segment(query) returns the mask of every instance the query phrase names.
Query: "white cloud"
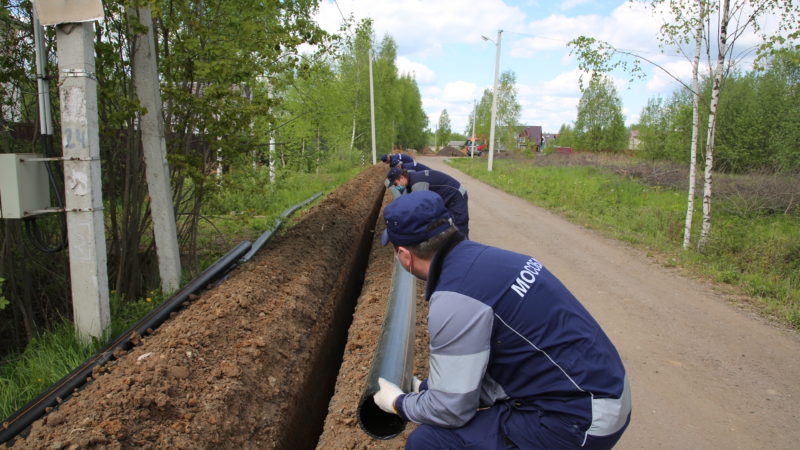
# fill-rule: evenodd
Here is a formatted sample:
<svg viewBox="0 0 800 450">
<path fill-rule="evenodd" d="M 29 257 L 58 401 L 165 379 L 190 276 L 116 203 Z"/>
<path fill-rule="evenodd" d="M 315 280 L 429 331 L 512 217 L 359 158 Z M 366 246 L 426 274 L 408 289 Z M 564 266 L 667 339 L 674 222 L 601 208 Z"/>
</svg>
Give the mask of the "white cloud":
<svg viewBox="0 0 800 450">
<path fill-rule="evenodd" d="M 473 101 L 481 91 L 479 87 L 473 83 L 459 80 L 458 81 L 447 83 L 444 88 L 443 96 L 446 101 L 453 102 L 467 102 L 471 104 Z"/>
<path fill-rule="evenodd" d="M 556 14 L 528 23 L 524 28 L 530 35 L 516 41 L 513 45 L 511 55 L 517 57 L 532 57 L 542 52 L 551 51 L 568 52 L 567 43 L 578 36 L 589 36 L 607 42 L 619 48 L 629 49 L 633 46 L 636 50 L 653 53 L 659 52 L 656 36 L 661 23 L 658 15 L 647 9 L 647 6 L 638 3 L 630 4 L 626 2 L 615 9 L 607 16 L 593 14 L 570 16 Z"/>
<path fill-rule="evenodd" d="M 453 131 L 462 132 L 473 108 L 473 102 L 481 91 L 479 87 L 473 83 L 462 81 L 454 81 L 446 84 L 443 89 L 431 86 L 422 89 L 422 97 L 423 109 L 428 116 L 430 126 L 435 127 L 438 122 L 442 110 L 447 109 Z"/>
<path fill-rule="evenodd" d="M 391 36 L 406 55 L 425 55 L 441 53 L 443 46 L 452 43 L 479 43 L 481 34 L 490 36 L 499 29 L 522 28 L 525 15 L 524 11 L 501 0 L 487 0 L 467 5 L 461 0 L 438 0 L 434 2 L 419 0 L 338 0 L 338 4 L 328 1 L 322 2 L 317 17 L 321 26 L 329 31 L 336 31 L 342 21 L 342 16 L 347 17 L 354 11 L 357 21 L 367 17 L 371 17 L 378 42 L 387 34 Z"/>
<path fill-rule="evenodd" d="M 420 84 L 428 84 L 436 82 L 436 76 L 435 72 L 423 64 L 414 62 L 403 56 L 399 56 L 396 60 L 396 64 L 398 71 L 401 75 L 410 75 Z"/>
</svg>

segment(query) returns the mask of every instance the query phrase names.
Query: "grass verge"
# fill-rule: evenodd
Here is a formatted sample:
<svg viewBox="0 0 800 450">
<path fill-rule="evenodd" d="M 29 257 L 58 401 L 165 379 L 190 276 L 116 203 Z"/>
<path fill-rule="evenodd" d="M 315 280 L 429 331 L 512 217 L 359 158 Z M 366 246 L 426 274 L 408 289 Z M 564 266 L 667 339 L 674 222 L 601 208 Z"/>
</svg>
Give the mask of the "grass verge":
<svg viewBox="0 0 800 450">
<path fill-rule="evenodd" d="M 726 200 L 716 200 L 711 239 L 702 252 L 692 249 L 684 251 L 682 247 L 686 207 L 686 192 L 671 188 L 647 185 L 636 179 L 615 174 L 610 170 L 587 165 L 575 166 L 537 166 L 534 160 L 495 160 L 492 172 L 487 172 L 484 161 L 465 159 L 451 160 L 454 167 L 486 183 L 556 212 L 570 220 L 646 250 L 667 265 L 684 267 L 695 274 L 729 286 L 752 298 L 752 304 L 767 316 L 800 330 L 800 221 L 795 214 L 743 215 L 729 213 L 738 209 L 725 204 Z M 692 242 L 698 241 L 702 211 L 695 211 Z"/>
</svg>

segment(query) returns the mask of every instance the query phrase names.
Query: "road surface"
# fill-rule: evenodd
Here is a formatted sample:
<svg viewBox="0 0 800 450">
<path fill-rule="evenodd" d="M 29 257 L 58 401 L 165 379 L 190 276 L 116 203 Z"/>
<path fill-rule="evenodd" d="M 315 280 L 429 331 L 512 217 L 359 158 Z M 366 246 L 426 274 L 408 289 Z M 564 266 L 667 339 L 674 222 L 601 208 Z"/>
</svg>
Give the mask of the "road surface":
<svg viewBox="0 0 800 450">
<path fill-rule="evenodd" d="M 633 413 L 631 424 L 617 446 L 622 449 L 800 449 L 800 334 L 770 323 L 735 305 L 724 295 L 713 290 L 712 286 L 655 263 L 642 252 L 569 222 L 554 214 L 478 181 L 450 167 L 439 157 L 419 157 L 420 162 L 457 178 L 469 191 L 470 239 L 534 256 L 558 277 L 588 308 L 618 348 L 626 366 L 632 387 Z"/>
</svg>

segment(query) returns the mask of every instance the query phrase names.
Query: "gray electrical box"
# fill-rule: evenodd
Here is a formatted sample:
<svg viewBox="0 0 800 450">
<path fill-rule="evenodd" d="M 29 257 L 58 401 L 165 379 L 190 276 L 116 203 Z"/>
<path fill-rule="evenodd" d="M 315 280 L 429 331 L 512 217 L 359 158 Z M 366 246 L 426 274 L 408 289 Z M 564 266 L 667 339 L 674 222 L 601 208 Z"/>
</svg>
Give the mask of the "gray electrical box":
<svg viewBox="0 0 800 450">
<path fill-rule="evenodd" d="M 103 5 L 101 0 L 36 0 L 34 2 L 41 25 L 54 25 L 64 23 L 86 22 L 103 19 L 104 15 Z"/>
<path fill-rule="evenodd" d="M 45 161 L 31 161 L 31 159 L 41 159 L 41 155 L 30 153 L 24 153 L 0 154 L 0 212 L 0 218 L 7 219 L 17 219 L 27 217 L 44 212 L 50 205 L 50 192 Z"/>
</svg>

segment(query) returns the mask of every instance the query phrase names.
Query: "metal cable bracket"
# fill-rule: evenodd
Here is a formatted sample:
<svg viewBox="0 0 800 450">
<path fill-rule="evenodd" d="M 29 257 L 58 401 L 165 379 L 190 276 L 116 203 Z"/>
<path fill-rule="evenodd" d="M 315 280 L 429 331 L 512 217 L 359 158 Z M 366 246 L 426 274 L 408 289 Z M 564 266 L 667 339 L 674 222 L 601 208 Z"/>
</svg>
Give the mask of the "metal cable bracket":
<svg viewBox="0 0 800 450">
<path fill-rule="evenodd" d="M 64 77 L 86 77 L 91 79 L 97 81 L 95 73 L 82 70 L 78 69 L 62 69 L 61 72 Z"/>
<path fill-rule="evenodd" d="M 40 158 L 20 158 L 20 162 L 30 162 L 53 161 L 99 161 L 102 159 L 99 157 L 44 157 Z"/>
<path fill-rule="evenodd" d="M 49 208 L 40 210 L 36 210 L 24 211 L 23 215 L 27 217 L 41 214 L 59 212 L 88 212 L 103 211 L 104 207 L 98 207 L 96 208 L 72 208 L 68 209 L 62 208 Z"/>
</svg>

